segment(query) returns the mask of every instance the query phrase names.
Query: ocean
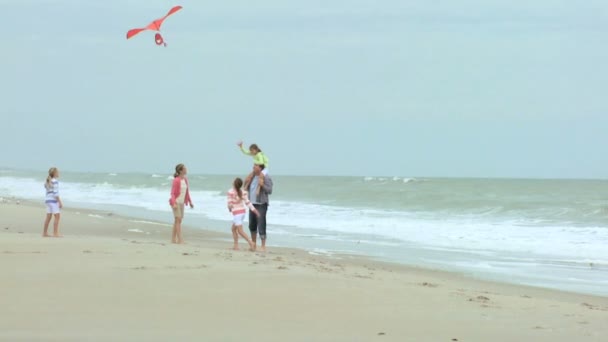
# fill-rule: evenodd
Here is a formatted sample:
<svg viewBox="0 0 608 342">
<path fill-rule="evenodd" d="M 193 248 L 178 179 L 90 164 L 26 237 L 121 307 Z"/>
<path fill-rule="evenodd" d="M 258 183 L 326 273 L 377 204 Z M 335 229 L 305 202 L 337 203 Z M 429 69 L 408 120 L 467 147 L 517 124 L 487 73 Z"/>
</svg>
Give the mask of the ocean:
<svg viewBox="0 0 608 342">
<path fill-rule="evenodd" d="M 311 177 L 271 175 L 275 184 L 268 213 L 268 245 L 301 248 L 313 254 L 322 254 L 337 258 L 345 254 L 366 256 L 378 260 L 462 273 L 475 278 L 608 296 L 608 180 L 475 179 L 400 177 Z M 172 175 L 145 173 L 78 173 L 61 171 L 60 192 L 65 206 L 102 210 L 150 221 L 172 222 L 172 213 L 168 203 Z M 226 208 L 226 194 L 235 176 L 190 174 L 189 179 L 195 208 L 186 210 L 184 225 L 191 227 L 226 232 L 226 242 L 230 244 L 230 215 Z M 43 203 L 45 171 L 38 172 L 0 169 L 0 197 L 18 197 Z"/>
</svg>

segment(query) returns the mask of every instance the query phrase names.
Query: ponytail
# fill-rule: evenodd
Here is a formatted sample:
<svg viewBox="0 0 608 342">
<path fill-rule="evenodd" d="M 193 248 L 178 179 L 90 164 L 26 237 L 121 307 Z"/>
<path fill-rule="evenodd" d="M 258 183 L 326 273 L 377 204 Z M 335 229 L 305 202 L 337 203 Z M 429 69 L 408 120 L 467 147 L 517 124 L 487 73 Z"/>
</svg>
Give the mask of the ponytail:
<svg viewBox="0 0 608 342">
<path fill-rule="evenodd" d="M 236 178 L 234 181 L 233 185 L 237 193 L 240 200 L 243 200 L 243 194 L 241 189 L 243 185 L 243 182 L 241 178 Z"/>
<path fill-rule="evenodd" d="M 174 178 L 177 178 L 180 174 L 184 167 L 184 164 L 180 164 L 182 163 L 178 164 L 175 168 Z"/>
<path fill-rule="evenodd" d="M 47 176 L 45 184 L 45 188 L 48 190 L 49 189 L 52 187 L 51 182 L 52 179 L 57 169 L 56 167 L 51 167 L 48 172 L 48 176 Z"/>
</svg>

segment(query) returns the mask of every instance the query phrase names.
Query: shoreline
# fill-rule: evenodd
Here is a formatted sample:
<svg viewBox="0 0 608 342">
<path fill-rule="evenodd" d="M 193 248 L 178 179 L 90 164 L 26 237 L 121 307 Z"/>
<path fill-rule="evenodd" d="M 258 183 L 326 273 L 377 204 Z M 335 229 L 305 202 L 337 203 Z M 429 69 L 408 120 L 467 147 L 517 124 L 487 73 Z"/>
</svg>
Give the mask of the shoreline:
<svg viewBox="0 0 608 342">
<path fill-rule="evenodd" d="M 297 248 L 329 255 L 336 253 L 362 255 L 374 260 L 459 273 L 484 280 L 546 288 L 608 297 L 608 289 L 605 275 L 608 270 L 608 255 L 603 245 L 608 239 L 604 218 L 596 217 L 583 225 L 587 211 L 574 208 L 573 220 L 580 223 L 569 225 L 566 217 L 544 223 L 528 222 L 538 211 L 559 213 L 563 210 L 555 202 L 545 210 L 534 205 L 512 218 L 518 211 L 494 215 L 486 213 L 469 191 L 463 197 L 473 201 L 467 205 L 482 211 L 469 217 L 468 209 L 445 210 L 453 205 L 448 203 L 442 210 L 423 200 L 427 195 L 442 188 L 441 184 L 421 184 L 396 188 L 391 193 L 396 196 L 404 190 L 422 201 L 406 200 L 402 210 L 383 209 L 377 212 L 378 200 L 359 206 L 344 197 L 349 192 L 340 190 L 337 195 L 318 194 L 320 199 L 336 198 L 318 207 L 305 191 L 295 190 L 300 195 L 292 197 L 278 197 L 269 214 L 270 245 Z M 64 183 L 64 189 L 70 198 L 68 205 L 101 210 L 141 219 L 172 223 L 171 214 L 166 203 L 166 177 L 158 175 L 137 176 L 127 175 L 105 176 L 94 173 L 72 174 L 72 181 Z M 229 216 L 223 204 L 224 185 L 230 181 L 226 177 L 212 178 L 194 177 L 196 196 L 202 205 L 188 211 L 185 223 L 189 226 L 222 233 L 229 230 Z M 3 194 L 38 201 L 39 174 L 23 174 L 16 178 L 1 178 Z M 511 192 L 511 186 L 496 184 L 485 190 L 490 191 L 497 185 L 508 199 L 512 195 L 523 200 L 530 194 Z M 500 212 L 504 205 L 518 205 L 514 199 L 489 206 Z M 360 191 L 377 191 L 384 184 L 360 185 Z M 285 180 L 285 193 L 292 193 L 299 183 Z M 340 183 L 339 189 L 348 189 L 348 183 Z M 593 195 L 596 188 L 587 188 L 586 193 Z M 335 180 L 327 179 L 316 185 L 321 186 L 326 182 Z M 542 191 L 543 186 L 537 184 L 537 190 Z M 90 189 L 97 189 L 94 194 L 89 194 Z M 369 215 L 360 211 L 369 209 Z M 451 184 L 457 189 L 461 184 Z"/>
<path fill-rule="evenodd" d="M 102 211 L 70 208 L 63 210 L 60 228 L 63 238 L 42 238 L 44 206 L 24 200 L 18 204 L 9 201 L 0 202 L 0 267 L 2 271 L 4 292 L 11 294 L 0 300 L 4 309 L 0 315 L 0 340 L 152 340 L 234 340 L 250 338 L 274 341 L 365 341 L 376 339 L 390 341 L 573 341 L 600 341 L 608 335 L 608 298 L 533 287 L 484 281 L 453 273 L 377 261 L 362 257 L 341 255 L 337 258 L 309 254 L 303 250 L 273 247 L 266 253 L 245 251 L 245 243 L 241 240 L 241 251 L 231 251 L 230 235 L 184 226 L 185 245 L 170 244 L 170 225 L 115 215 Z"/>
<path fill-rule="evenodd" d="M 270 246 L 270 250 L 279 252 L 314 256 L 332 261 L 345 260 L 362 264 L 369 263 L 390 268 L 399 269 L 403 272 L 414 270 L 421 272 L 436 273 L 444 275 L 501 286 L 501 285 L 518 287 L 548 292 L 603 298 L 608 300 L 608 297 L 600 294 L 571 291 L 561 289 L 488 279 L 482 276 L 477 276 L 456 270 L 451 271 L 440 267 L 433 268 L 427 266 L 402 263 L 386 260 L 363 254 L 352 254 L 337 252 L 333 252 L 329 254 L 315 253 L 304 248 L 292 247 Z M 114 213 L 110 210 L 105 210 L 76 207 L 62 208 L 62 217 L 64 212 L 101 219 L 109 218 L 134 224 L 147 226 L 151 225 L 167 229 L 165 242 L 170 245 L 170 231 L 172 224 L 153 219 L 146 219 Z M 196 228 L 188 224 L 181 224 L 186 241 L 192 236 L 200 246 L 233 250 L 229 247 L 232 243 L 230 231 L 220 232 L 199 227 Z M 18 203 L 29 208 L 37 208 L 44 214 L 44 205 L 27 199 L 13 197 L 5 198 L 0 197 L 0 205 Z M 246 251 L 246 242 L 239 236 L 239 241 L 242 251 Z M 93 232 L 83 231 L 87 234 L 98 237 L 104 237 L 105 235 Z M 52 220 L 48 230 L 52 232 Z M 162 240 L 164 238 L 158 235 L 154 237 Z M 42 224 L 39 229 L 42 233 Z M 160 232 L 157 228 L 156 233 Z M 263 253 L 258 251 L 254 253 Z"/>
</svg>

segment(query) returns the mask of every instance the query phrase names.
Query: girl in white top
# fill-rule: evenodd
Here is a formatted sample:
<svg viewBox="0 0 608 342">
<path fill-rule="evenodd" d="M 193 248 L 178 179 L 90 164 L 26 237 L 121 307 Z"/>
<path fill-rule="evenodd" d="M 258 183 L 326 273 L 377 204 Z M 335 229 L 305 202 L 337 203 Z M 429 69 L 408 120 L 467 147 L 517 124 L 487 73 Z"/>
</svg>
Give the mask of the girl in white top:
<svg viewBox="0 0 608 342">
<path fill-rule="evenodd" d="M 247 191 L 242 190 L 243 182 L 241 178 L 237 178 L 233 181 L 233 185 L 227 194 L 227 206 L 233 217 L 232 228 L 232 233 L 234 241 L 233 250 L 239 250 L 238 241 L 238 236 L 241 236 L 248 242 L 250 249 L 248 250 L 253 251 L 254 243 L 247 234 L 243 230 L 243 223 L 246 212 L 246 206 L 258 216 L 258 212 L 250 201 Z"/>
<path fill-rule="evenodd" d="M 47 209 L 46 220 L 45 218 L 43 233 L 43 237 L 52 237 L 48 233 L 48 227 L 53 216 L 54 216 L 53 237 L 62 237 L 59 233 L 60 210 L 63 206 L 59 193 L 59 184 L 58 180 L 59 176 L 59 170 L 54 167 L 49 169 L 47 178 L 45 184 L 46 193 L 45 202 Z"/>
</svg>

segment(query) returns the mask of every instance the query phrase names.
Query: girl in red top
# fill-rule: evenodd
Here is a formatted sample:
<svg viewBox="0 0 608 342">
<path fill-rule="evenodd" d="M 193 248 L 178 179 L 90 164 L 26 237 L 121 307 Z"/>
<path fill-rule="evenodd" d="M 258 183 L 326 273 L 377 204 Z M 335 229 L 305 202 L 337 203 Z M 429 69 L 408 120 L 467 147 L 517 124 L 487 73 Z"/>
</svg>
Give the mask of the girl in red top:
<svg viewBox="0 0 608 342">
<path fill-rule="evenodd" d="M 178 164 L 175 169 L 174 179 L 172 184 L 171 195 L 169 202 L 173 210 L 175 221 L 174 221 L 172 237 L 172 243 L 182 244 L 183 240 L 182 236 L 181 225 L 184 215 L 185 206 L 189 204 L 192 209 L 194 207 L 190 197 L 188 181 L 186 177 L 187 173 L 187 169 L 184 164 Z"/>
</svg>

